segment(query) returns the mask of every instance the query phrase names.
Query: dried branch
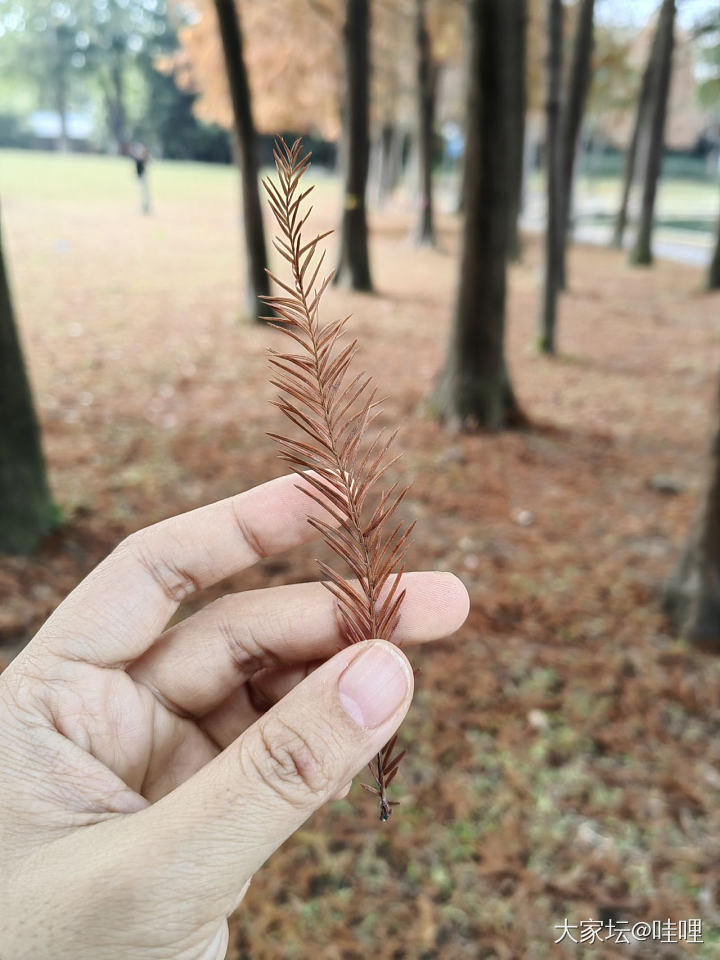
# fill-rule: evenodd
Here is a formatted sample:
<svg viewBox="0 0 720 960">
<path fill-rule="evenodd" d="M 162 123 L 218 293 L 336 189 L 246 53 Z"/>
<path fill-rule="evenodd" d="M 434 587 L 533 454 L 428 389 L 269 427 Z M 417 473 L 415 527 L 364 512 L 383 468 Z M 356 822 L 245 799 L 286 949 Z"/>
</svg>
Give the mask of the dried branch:
<svg viewBox="0 0 720 960">
<path fill-rule="evenodd" d="M 374 638 L 393 639 L 405 593 L 400 583 L 412 528 L 393 518 L 408 489 L 396 483 L 384 488 L 378 483 L 395 461 L 388 453 L 395 434 L 382 430 L 367 444 L 366 433 L 380 411 L 372 378 L 362 373 L 351 375 L 350 369 L 357 351 L 357 341 L 344 342 L 343 336 L 349 317 L 319 325 L 319 304 L 334 274 L 321 275 L 324 254 L 317 249 L 327 232 L 305 241 L 303 233 L 312 209 L 304 204 L 313 188 L 301 189 L 302 178 L 310 164 L 310 153 L 303 154 L 301 139 L 289 148 L 283 139 L 276 140 L 274 154 L 278 181 L 262 181 L 280 231 L 273 244 L 290 266 L 292 280 L 288 283 L 267 271 L 282 294 L 263 298 L 276 316 L 264 318 L 285 332 L 299 346 L 301 353 L 269 352 L 274 374 L 271 383 L 281 391 L 276 405 L 298 430 L 302 439 L 271 434 L 281 449 L 280 457 L 304 478 L 303 491 L 325 511 L 325 518 L 308 517 L 331 550 L 347 564 L 356 580 L 351 582 L 321 561 L 326 586 L 336 600 L 345 641 L 351 643 Z M 362 787 L 379 798 L 381 821 L 387 821 L 395 804 L 386 793 L 405 751 L 394 755 L 395 736 L 369 765 L 375 785 Z"/>
</svg>

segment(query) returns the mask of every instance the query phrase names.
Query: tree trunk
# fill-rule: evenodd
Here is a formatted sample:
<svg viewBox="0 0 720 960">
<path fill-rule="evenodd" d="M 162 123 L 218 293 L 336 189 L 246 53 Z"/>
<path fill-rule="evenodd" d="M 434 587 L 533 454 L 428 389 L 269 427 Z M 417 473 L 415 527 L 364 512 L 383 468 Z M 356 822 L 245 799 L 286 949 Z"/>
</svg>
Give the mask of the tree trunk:
<svg viewBox="0 0 720 960">
<path fill-rule="evenodd" d="M 29 554 L 57 521 L 59 516 L 50 496 L 40 441 L 40 435 L 14 317 L 7 271 L 0 238 L 0 551 L 15 554 Z"/>
<path fill-rule="evenodd" d="M 53 34 L 55 47 L 55 102 L 58 115 L 60 128 L 57 143 L 57 149 L 62 152 L 68 151 L 70 144 L 67 119 L 68 107 L 68 68 L 65 45 L 66 28 L 59 26 L 55 26 Z"/>
<path fill-rule="evenodd" d="M 675 0 L 663 0 L 657 27 L 657 45 L 654 52 L 656 57 L 652 72 L 648 100 L 645 136 L 647 145 L 641 152 L 644 166 L 643 175 L 643 189 L 637 237 L 629 261 L 637 265 L 648 265 L 652 263 L 652 234 L 654 210 L 657 186 L 661 168 L 664 139 L 664 132 L 671 75 L 674 36 Z"/>
<path fill-rule="evenodd" d="M 642 128 L 646 117 L 652 77 L 653 66 L 656 60 L 655 50 L 658 42 L 658 33 L 656 30 L 643 75 L 637 101 L 634 125 L 630 142 L 625 157 L 622 194 L 620 206 L 616 215 L 612 244 L 622 250 L 625 229 L 627 224 L 627 212 L 630 195 L 636 172 L 638 146 Z"/>
<path fill-rule="evenodd" d="M 562 290 L 566 285 L 566 253 L 574 175 L 574 168 L 579 136 L 590 80 L 593 39 L 594 0 L 580 0 L 572 57 L 561 123 L 560 155 L 561 177 L 559 196 L 559 285 Z"/>
<path fill-rule="evenodd" d="M 347 0 L 347 10 L 344 28 L 344 41 L 347 66 L 345 124 L 345 177 L 344 206 L 341 223 L 339 260 L 334 283 L 347 282 L 353 290 L 372 291 L 369 261 L 366 196 L 369 150 L 369 0 Z"/>
<path fill-rule="evenodd" d="M 521 254 L 521 244 L 519 228 L 524 175 L 525 127 L 526 103 L 526 55 L 527 9 L 526 0 L 522 0 L 514 5 L 517 18 L 510 41 L 513 45 L 512 56 L 515 68 L 511 75 L 511 114 L 512 128 L 510 144 L 511 154 L 509 164 L 511 182 L 510 187 L 509 222 L 508 254 L 511 261 L 519 261 Z"/>
<path fill-rule="evenodd" d="M 547 354 L 556 354 L 556 313 L 560 274 L 559 252 L 560 248 L 560 164 L 559 135 L 561 79 L 562 75 L 562 48 L 563 14 L 562 0 L 548 0 L 547 6 L 546 95 L 546 151 L 547 213 L 543 291 L 539 329 L 539 350 Z"/>
<path fill-rule="evenodd" d="M 409 135 L 404 127 L 397 123 L 393 126 L 393 133 L 389 159 L 389 175 L 388 188 L 391 193 L 397 189 L 403 179 L 408 141 Z"/>
<path fill-rule="evenodd" d="M 520 0 L 467 0 L 468 26 L 471 41 L 468 62 L 465 185 L 465 203 L 460 270 L 453 325 L 447 360 L 430 404 L 436 414 L 450 423 L 496 429 L 521 423 L 523 419 L 512 390 L 505 361 L 504 342 L 510 187 L 507 173 L 513 133 L 512 72 L 516 67 L 510 56 Z"/>
<path fill-rule="evenodd" d="M 415 19 L 417 62 L 417 105 L 418 123 L 417 140 L 419 164 L 419 212 L 415 235 L 415 240 L 418 245 L 434 246 L 436 242 L 433 201 L 433 175 L 434 131 L 437 79 L 437 68 L 433 60 L 430 39 L 425 16 L 425 0 L 415 0 Z"/>
<path fill-rule="evenodd" d="M 387 122 L 382 127 L 380 134 L 380 163 L 378 191 L 380 204 L 384 204 L 397 186 L 397 171 L 395 167 L 395 153 L 394 146 L 397 135 L 397 127 L 395 123 Z"/>
<path fill-rule="evenodd" d="M 377 168 L 375 172 L 376 187 L 375 194 L 377 203 L 380 208 L 385 205 L 399 183 L 402 164 L 402 148 L 403 134 L 398 124 L 389 120 L 382 124 L 376 144 L 377 156 Z"/>
<path fill-rule="evenodd" d="M 714 254 L 708 270 L 707 285 L 707 290 L 716 290 L 720 289 L 720 216 L 718 221 Z"/>
<path fill-rule="evenodd" d="M 269 293 L 269 285 L 266 273 L 267 259 L 263 220 L 258 185 L 257 137 L 253 120 L 250 91 L 243 53 L 243 39 L 240 20 L 234 0 L 214 0 L 222 42 L 235 123 L 236 137 L 236 155 L 241 174 L 244 225 L 247 271 L 247 281 L 244 316 L 248 319 L 257 320 L 268 312 L 261 298 Z"/>
<path fill-rule="evenodd" d="M 720 393 L 719 389 L 716 410 L 715 436 L 711 451 L 711 463 L 709 481 L 702 510 L 695 523 L 676 573 L 666 589 L 665 604 L 679 631 L 691 641 L 701 647 L 720 653 Z"/>
<path fill-rule="evenodd" d="M 125 38 L 116 38 L 113 42 L 113 48 L 110 53 L 109 104 L 109 122 L 111 134 L 115 141 L 117 152 L 122 155 L 128 150 L 127 137 L 123 62 Z"/>
</svg>

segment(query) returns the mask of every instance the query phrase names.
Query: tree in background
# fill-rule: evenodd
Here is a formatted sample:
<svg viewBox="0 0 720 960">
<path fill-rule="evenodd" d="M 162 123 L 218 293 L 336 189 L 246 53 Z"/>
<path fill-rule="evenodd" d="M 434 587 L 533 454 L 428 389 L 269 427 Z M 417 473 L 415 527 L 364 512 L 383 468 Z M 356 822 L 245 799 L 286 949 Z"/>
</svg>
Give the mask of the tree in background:
<svg viewBox="0 0 720 960">
<path fill-rule="evenodd" d="M 700 85 L 699 96 L 701 104 L 720 120 L 720 3 L 713 12 L 703 21 L 698 24 L 694 35 L 702 40 L 700 48 L 704 79 Z M 707 274 L 707 289 L 712 290 L 720 289 L 720 217 L 719 215 L 714 252 Z"/>
<path fill-rule="evenodd" d="M 12 304 L 8 273 L 3 253 L 2 237 L 0 233 L 0 552 L 27 554 L 33 551 L 42 537 L 57 523 L 59 515 L 50 495 L 41 445 L 39 426 L 36 418 L 31 391 L 24 363 Z"/>
<path fill-rule="evenodd" d="M 716 234 L 714 253 L 708 270 L 707 281 L 707 289 L 712 290 L 716 290 L 720 289 L 720 218 L 719 216 Z"/>
<path fill-rule="evenodd" d="M 631 191 L 635 176 L 638 146 L 647 112 L 654 65 L 657 59 L 657 47 L 659 34 L 656 29 L 642 78 L 637 99 L 634 123 L 630 141 L 625 156 L 621 201 L 615 220 L 612 242 L 615 247 L 622 248 L 627 220 L 628 207 Z"/>
<path fill-rule="evenodd" d="M 715 414 L 715 433 L 711 450 L 709 480 L 702 509 L 695 523 L 676 573 L 666 587 L 665 606 L 679 632 L 694 643 L 720 653 L 720 392 L 719 388 Z"/>
<path fill-rule="evenodd" d="M 504 339 L 506 304 L 506 281 L 511 188 L 507 174 L 513 134 L 517 120 L 510 115 L 517 106 L 512 95 L 514 63 L 511 58 L 520 0 L 467 0 L 467 22 L 470 44 L 467 81 L 465 204 L 459 281 L 450 343 L 444 368 L 439 378 L 431 404 L 435 413 L 447 422 L 496 429 L 522 422 L 522 417 L 512 389 L 505 360 Z"/>
<path fill-rule="evenodd" d="M 356 291 L 372 291 L 372 283 L 369 264 L 366 195 L 369 155 L 369 39 L 370 19 L 369 0 L 347 0 L 343 35 L 346 63 L 346 97 L 344 113 L 344 198 L 340 232 L 339 260 L 335 277 L 336 284 L 345 282 Z"/>
<path fill-rule="evenodd" d="M 546 163 L 547 219 L 545 237 L 545 251 L 543 285 L 539 329 L 539 350 L 547 354 L 556 354 L 556 325 L 557 297 L 560 284 L 560 204 L 561 178 L 559 140 L 561 102 L 563 15 L 562 0 L 547 0 L 546 77 Z"/>
<path fill-rule="evenodd" d="M 558 228 L 559 253 L 558 258 L 558 286 L 563 290 L 566 285 L 566 253 L 571 210 L 575 161 L 578 145 L 578 141 L 590 83 L 590 76 L 593 47 L 594 23 L 594 0 L 579 0 L 579 6 L 570 66 L 560 125 L 559 163 L 560 169 Z"/>
<path fill-rule="evenodd" d="M 27 0 L 26 5 L 6 11 L 1 23 L 0 68 L 4 78 L 24 79 L 34 93 L 37 103 L 54 109 L 58 115 L 60 131 L 56 143 L 59 150 L 69 149 L 68 115 L 78 94 L 80 69 L 84 64 L 84 50 L 87 38 L 83 17 L 85 6 L 53 3 L 48 0 Z"/>
<path fill-rule="evenodd" d="M 231 140 L 227 130 L 214 123 L 206 124 L 198 118 L 195 112 L 196 93 L 179 85 L 171 56 L 160 61 L 156 58 L 143 57 L 140 62 L 147 88 L 147 103 L 141 115 L 133 122 L 132 138 L 139 140 L 168 159 L 195 160 L 228 164 L 232 162 Z"/>
<path fill-rule="evenodd" d="M 253 115 L 258 131 L 271 134 L 284 130 L 318 134 L 332 141 L 338 138 L 343 66 L 341 43 L 342 11 L 340 0 L 310 0 L 300 3 L 289 3 L 285 0 L 241 0 L 244 61 L 251 91 Z M 180 87 L 195 96 L 194 110 L 201 121 L 234 129 L 234 116 L 226 71 L 216 69 L 223 52 L 211 0 L 193 0 L 198 12 L 196 19 L 178 28 L 180 48 L 164 65 L 165 70 L 172 69 Z"/>
<path fill-rule="evenodd" d="M 258 184 L 257 138 L 253 119 L 249 84 L 243 56 L 243 38 L 239 14 L 234 0 L 214 0 L 223 48 L 227 77 L 234 117 L 236 137 L 236 154 L 241 174 L 243 207 L 243 223 L 245 238 L 247 281 L 245 295 L 245 318 L 256 320 L 267 312 L 260 297 L 269 295 L 269 284 L 266 272 L 267 260 L 264 230 Z"/>
<path fill-rule="evenodd" d="M 370 99 L 371 127 L 370 194 L 381 207 L 399 186 L 403 173 L 413 116 L 417 115 L 416 79 L 417 67 L 413 56 L 415 25 L 414 8 L 409 4 L 418 0 L 395 0 L 374 6 L 371 29 L 371 86 Z"/>
<path fill-rule="evenodd" d="M 511 105 L 509 116 L 512 125 L 510 143 L 509 175 L 510 180 L 509 226 L 508 253 L 510 260 L 519 260 L 521 251 L 519 224 L 523 187 L 523 172 L 525 141 L 525 120 L 527 109 L 527 27 L 528 21 L 526 0 L 513 4 L 516 20 L 509 41 L 514 47 L 509 53 L 515 68 L 510 75 L 511 88 L 509 93 Z"/>
<path fill-rule="evenodd" d="M 103 101 L 108 132 L 113 149 L 119 153 L 126 153 L 138 113 L 145 110 L 144 95 L 148 92 L 144 82 L 144 72 L 153 60 L 173 49 L 177 44 L 175 24 L 180 18 L 180 14 L 170 17 L 164 0 L 104 0 L 104 2 L 77 3 L 77 9 L 82 11 L 82 50 L 75 56 L 89 88 L 94 84 L 99 90 Z"/>
<path fill-rule="evenodd" d="M 93 141 L 98 145 L 110 145 L 115 152 L 124 152 L 132 139 L 140 138 L 157 149 L 165 146 L 153 125 L 162 124 L 169 133 L 164 107 L 173 112 L 187 94 L 172 87 L 168 70 L 162 78 L 155 67 L 178 47 L 177 30 L 184 16 L 176 9 L 170 14 L 163 0 L 107 0 L 101 3 L 82 0 L 69 4 L 38 0 L 22 0 L 22 5 L 9 7 L 0 0 L 0 71 L 4 82 L 2 91 L 21 116 L 35 109 L 56 111 L 60 131 L 55 143 L 61 149 L 70 148 L 69 117 L 74 110 L 86 116 L 104 116 L 106 130 Z M 191 132 L 186 122 L 186 132 L 202 138 L 203 131 L 196 125 Z M 177 143 L 179 135 L 173 130 L 170 138 Z M 208 132 L 217 141 L 217 130 Z"/>
<path fill-rule="evenodd" d="M 438 67 L 433 58 L 430 37 L 426 20 L 426 0 L 415 0 L 415 25 L 417 68 L 417 145 L 419 164 L 419 214 L 415 237 L 417 244 L 434 246 L 436 241 L 434 219 L 433 186 L 433 168 L 435 111 Z"/>
<path fill-rule="evenodd" d="M 642 175 L 642 195 L 637 235 L 630 257 L 631 264 L 648 265 L 652 262 L 652 231 L 657 184 L 661 170 L 664 134 L 671 75 L 676 7 L 675 0 L 662 0 L 657 28 L 657 40 L 653 45 L 653 57 L 646 109 L 646 120 L 642 129 L 640 148 Z"/>
<path fill-rule="evenodd" d="M 60 135 L 58 139 L 58 149 L 65 151 L 69 148 L 68 125 L 70 75 L 72 71 L 71 59 L 74 53 L 75 44 L 72 27 L 66 23 L 55 22 L 50 31 L 52 54 L 49 59 L 55 95 L 55 106 L 60 122 Z"/>
</svg>

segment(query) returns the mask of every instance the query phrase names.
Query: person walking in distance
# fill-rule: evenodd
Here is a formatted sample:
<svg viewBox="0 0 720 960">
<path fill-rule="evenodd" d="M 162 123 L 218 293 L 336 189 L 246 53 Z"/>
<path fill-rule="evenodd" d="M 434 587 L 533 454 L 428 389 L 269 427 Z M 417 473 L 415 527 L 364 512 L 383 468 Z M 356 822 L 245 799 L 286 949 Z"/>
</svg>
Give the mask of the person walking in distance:
<svg viewBox="0 0 720 960">
<path fill-rule="evenodd" d="M 143 214 L 148 215 L 151 213 L 150 195 L 147 172 L 147 168 L 149 160 L 149 154 L 147 149 L 141 142 L 133 146 L 130 152 L 131 157 L 135 163 L 136 173 L 140 189 L 141 207 Z"/>
</svg>

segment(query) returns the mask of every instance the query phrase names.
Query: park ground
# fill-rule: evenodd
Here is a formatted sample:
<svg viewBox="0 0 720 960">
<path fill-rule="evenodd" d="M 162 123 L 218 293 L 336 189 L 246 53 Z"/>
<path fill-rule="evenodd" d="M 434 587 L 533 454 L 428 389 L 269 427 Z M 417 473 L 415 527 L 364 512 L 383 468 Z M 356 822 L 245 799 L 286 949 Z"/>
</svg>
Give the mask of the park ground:
<svg viewBox="0 0 720 960">
<path fill-rule="evenodd" d="M 527 239 L 522 262 L 510 270 L 508 339 L 511 373 L 532 429 L 502 434 L 448 434 L 425 415 L 424 404 L 443 356 L 452 306 L 458 239 L 456 219 L 441 219 L 440 250 L 417 250 L 407 241 L 412 214 L 400 205 L 372 214 L 372 262 L 378 294 L 368 297 L 332 289 L 326 297 L 325 318 L 352 311 L 363 362 L 388 396 L 383 422 L 399 424 L 404 473 L 414 481 L 405 514 L 418 520 L 412 565 L 453 570 L 463 578 L 473 598 L 469 620 L 457 637 L 417 653 L 418 695 L 402 736 L 410 752 L 398 781 L 404 802 L 386 827 L 358 788 L 314 817 L 255 878 L 232 932 L 230 959 L 427 960 L 717 956 L 720 942 L 720 708 L 720 661 L 674 639 L 659 607 L 659 592 L 678 557 L 702 490 L 715 379 L 719 363 L 720 298 L 703 293 L 699 269 L 661 261 L 651 270 L 632 270 L 616 250 L 579 246 L 572 250 L 559 320 L 561 356 L 540 358 L 533 346 L 540 268 L 538 240 Z M 232 169 L 157 163 L 151 170 L 155 211 L 142 218 L 130 164 L 119 159 L 0 153 L 3 217 L 18 313 L 44 431 L 52 485 L 66 521 L 34 558 L 0 560 L 0 643 L 7 659 L 77 582 L 126 532 L 265 480 L 283 470 L 265 431 L 278 428 L 264 354 L 281 334 L 237 321 L 242 281 L 235 175 Z M 703 917 L 705 944 L 558 946 L 555 925 L 594 918 L 649 922 Z M 312 547 L 269 561 L 203 595 L 317 577 Z M 331 228 L 341 206 L 337 182 L 318 175 L 316 228 Z"/>
</svg>

